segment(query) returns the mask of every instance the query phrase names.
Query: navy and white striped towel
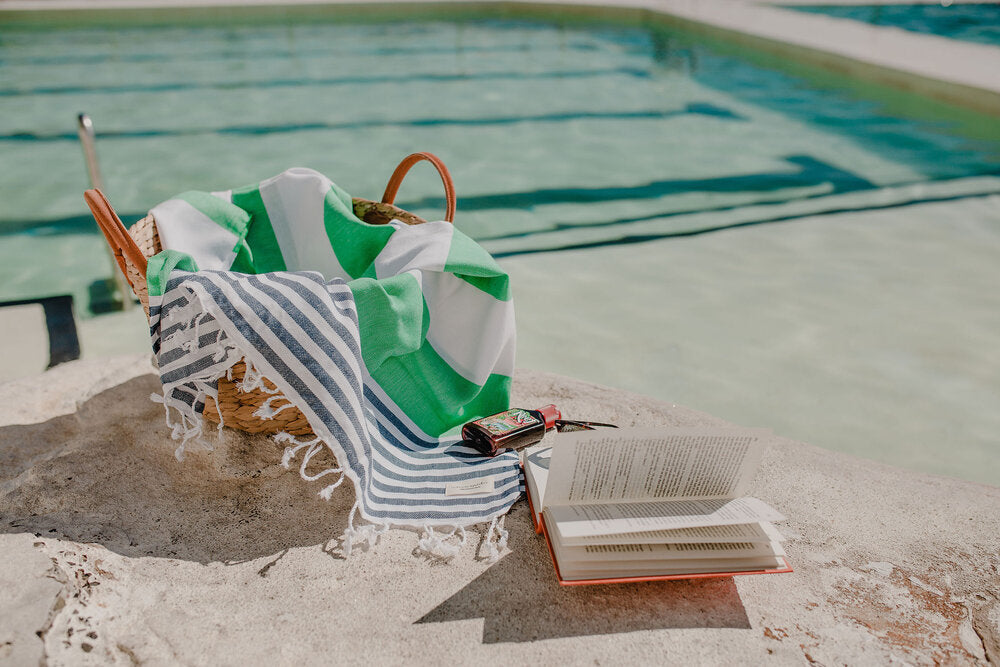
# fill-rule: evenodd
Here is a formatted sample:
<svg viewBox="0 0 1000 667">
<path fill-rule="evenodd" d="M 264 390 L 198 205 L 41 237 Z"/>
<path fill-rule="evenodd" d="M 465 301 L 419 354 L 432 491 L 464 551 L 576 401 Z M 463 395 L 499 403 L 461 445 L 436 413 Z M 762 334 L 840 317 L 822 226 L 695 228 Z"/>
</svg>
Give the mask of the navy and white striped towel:
<svg viewBox="0 0 1000 667">
<path fill-rule="evenodd" d="M 225 271 L 185 271 L 182 257 L 160 290 L 150 290 L 150 321 L 154 350 L 158 355 L 167 418 L 183 448 L 188 440 L 202 441 L 204 397 L 216 397 L 217 380 L 239 361 L 247 361 L 243 389 L 263 388 L 262 376 L 277 385 L 275 397 L 257 413 L 266 418 L 292 403 L 304 413 L 317 438 L 300 442 L 287 433 L 276 437 L 288 443 L 282 462 L 287 467 L 301 454 L 300 473 L 307 480 L 336 476 L 319 494 L 327 498 L 345 478 L 354 483 L 356 498 L 343 544 L 347 554 L 356 542 L 374 543 L 380 533 L 394 526 L 422 528 L 421 548 L 445 558 L 456 553 L 470 525 L 489 522 L 485 548 L 494 559 L 507 540 L 501 519 L 522 492 L 518 458 L 512 451 L 487 459 L 462 444 L 457 436 L 433 437 L 421 431 L 371 377 L 362 358 L 356 302 L 349 286 L 340 278 L 327 281 L 317 272 L 280 272 L 255 275 Z M 325 446 L 332 451 L 340 467 L 311 473 L 306 470 L 311 458 Z M 356 515 L 368 523 L 356 526 Z"/>
</svg>

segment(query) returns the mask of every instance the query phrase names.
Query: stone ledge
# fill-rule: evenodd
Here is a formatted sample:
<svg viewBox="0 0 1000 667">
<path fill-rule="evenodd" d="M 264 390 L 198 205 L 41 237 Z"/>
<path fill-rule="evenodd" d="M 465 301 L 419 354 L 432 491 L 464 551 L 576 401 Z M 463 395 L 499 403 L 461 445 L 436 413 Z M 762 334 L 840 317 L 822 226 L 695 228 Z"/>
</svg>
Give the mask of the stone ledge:
<svg viewBox="0 0 1000 667">
<path fill-rule="evenodd" d="M 337 540 L 354 497 L 342 486 L 327 504 L 316 496 L 317 489 L 279 467 L 279 445 L 227 431 L 213 453 L 192 453 L 183 464 L 174 460 L 161 409 L 147 398 L 158 386 L 143 358 L 117 362 L 79 362 L 60 370 L 1 387 L 0 432 L 0 553 L 5 556 L 7 580 L 20 582 L 16 596 L 0 597 L 0 657 L 57 663 L 156 662 L 328 662 L 332 656 L 345 663 L 506 661 L 512 663 L 747 663 L 772 662 L 962 664 L 1000 660 L 1000 488 L 892 468 L 780 438 L 772 439 L 752 492 L 786 513 L 787 549 L 795 574 L 565 589 L 556 585 L 545 547 L 531 529 L 525 503 L 518 503 L 507 520 L 513 550 L 491 567 L 477 558 L 474 538 L 451 563 L 430 562 L 413 555 L 414 534 L 391 530 L 374 550 L 344 558 Z M 553 401 L 568 415 L 633 425 L 692 425 L 725 423 L 709 415 L 656 400 L 545 373 L 521 371 L 515 379 L 515 405 L 531 406 Z M 44 419 L 56 405 L 68 413 Z"/>
</svg>

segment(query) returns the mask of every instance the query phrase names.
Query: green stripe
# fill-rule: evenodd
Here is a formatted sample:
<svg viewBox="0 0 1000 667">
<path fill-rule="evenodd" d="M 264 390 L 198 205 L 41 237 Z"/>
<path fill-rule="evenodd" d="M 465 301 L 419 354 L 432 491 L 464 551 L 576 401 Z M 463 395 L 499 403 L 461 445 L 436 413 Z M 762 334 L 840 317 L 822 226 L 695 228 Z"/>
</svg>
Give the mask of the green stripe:
<svg viewBox="0 0 1000 667">
<path fill-rule="evenodd" d="M 474 418 L 506 410 L 509 404 L 510 377 L 493 374 L 482 387 L 459 375 L 425 340 L 430 316 L 418 282 L 410 273 L 376 281 L 369 278 L 361 278 L 348 283 L 355 298 L 359 322 L 362 356 L 369 373 L 389 396 L 422 430 L 433 436 L 442 434 Z"/>
<path fill-rule="evenodd" d="M 162 296 L 171 272 L 176 269 L 193 272 L 199 271 L 197 265 L 190 255 L 174 250 L 164 250 L 148 259 L 146 277 L 149 296 Z"/>
<path fill-rule="evenodd" d="M 362 356 L 369 373 L 379 368 L 389 358 L 407 355 L 419 349 L 426 335 L 429 324 L 429 315 L 420 286 L 415 277 L 408 273 L 380 280 L 361 278 L 347 283 L 354 296 L 359 323 Z"/>
<path fill-rule="evenodd" d="M 373 262 L 382 250 L 395 229 L 388 225 L 374 225 L 364 222 L 353 214 L 353 204 L 349 195 L 339 188 L 335 183 L 325 196 L 324 221 L 325 229 L 339 263 L 351 278 L 375 277 Z"/>
<path fill-rule="evenodd" d="M 246 235 L 247 251 L 245 256 L 238 256 L 232 267 L 233 271 L 245 273 L 263 273 L 286 270 L 286 266 L 264 204 L 261 197 L 258 184 L 232 191 L 232 203 L 250 214 L 249 227 Z"/>
<path fill-rule="evenodd" d="M 508 276 L 492 257 L 477 243 L 457 229 L 453 233 L 444 271 L 452 273 L 461 279 L 499 300 L 507 301 L 511 298 Z"/>
<path fill-rule="evenodd" d="M 406 356 L 387 359 L 372 375 L 379 385 L 417 426 L 431 436 L 438 436 L 453 430 L 470 420 L 506 410 L 509 406 L 511 377 L 492 373 L 482 387 L 457 374 L 426 341 L 419 350 Z"/>
</svg>

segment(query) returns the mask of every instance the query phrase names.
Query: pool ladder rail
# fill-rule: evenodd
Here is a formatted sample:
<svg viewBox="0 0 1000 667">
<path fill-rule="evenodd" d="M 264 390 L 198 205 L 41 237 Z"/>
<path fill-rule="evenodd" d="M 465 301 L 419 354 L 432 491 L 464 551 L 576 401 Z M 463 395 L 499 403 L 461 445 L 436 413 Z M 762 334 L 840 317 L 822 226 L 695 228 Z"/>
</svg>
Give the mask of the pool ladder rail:
<svg viewBox="0 0 1000 667">
<path fill-rule="evenodd" d="M 80 113 L 77 118 L 78 134 L 84 154 L 88 174 L 92 189 L 103 190 L 103 183 L 96 154 L 95 141 L 95 132 L 92 120 L 87 113 Z M 111 277 L 114 287 L 112 299 L 122 304 L 122 310 L 129 310 L 134 306 L 133 293 L 124 276 L 119 270 L 118 264 L 109 247 L 104 245 L 110 261 Z"/>
</svg>

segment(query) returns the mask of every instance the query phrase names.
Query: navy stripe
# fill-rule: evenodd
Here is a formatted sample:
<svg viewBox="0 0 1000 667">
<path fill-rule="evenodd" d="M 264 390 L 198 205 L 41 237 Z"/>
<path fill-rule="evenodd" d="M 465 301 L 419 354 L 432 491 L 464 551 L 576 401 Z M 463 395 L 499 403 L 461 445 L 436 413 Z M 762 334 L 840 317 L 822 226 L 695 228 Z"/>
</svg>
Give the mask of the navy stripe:
<svg viewBox="0 0 1000 667">
<path fill-rule="evenodd" d="M 179 400 L 189 405 L 195 404 L 196 394 L 179 387 L 173 390 L 171 394 L 171 398 Z"/>
<path fill-rule="evenodd" d="M 200 337 L 198 347 L 191 351 L 184 350 L 181 345 L 177 345 L 160 353 L 158 360 L 159 369 L 165 369 L 186 356 L 193 356 L 200 353 L 207 345 L 212 345 L 213 349 L 209 351 L 199 358 L 199 362 L 207 359 L 211 361 L 208 365 L 198 368 L 192 368 L 192 372 L 203 371 L 213 364 L 225 362 L 214 360 L 216 339 L 214 339 L 218 332 L 213 332 Z M 177 374 L 185 372 L 183 367 L 169 371 L 172 379 L 168 380 L 165 375 L 161 375 L 161 380 L 165 382 L 170 381 L 179 381 L 182 377 L 173 377 Z"/>
<path fill-rule="evenodd" d="M 187 280 L 190 274 L 182 271 L 175 271 L 169 276 L 164 289 L 165 294 L 174 290 Z M 171 301 L 163 304 L 163 308 L 170 308 L 176 305 L 181 305 L 189 303 L 189 296 L 183 292 Z"/>
<path fill-rule="evenodd" d="M 377 413 L 390 423 L 407 439 L 416 444 L 426 447 L 436 447 L 438 443 L 432 440 L 428 440 L 418 435 L 413 431 L 397 416 L 388 408 L 374 392 L 367 387 L 364 387 L 364 398 L 371 403 Z"/>
<path fill-rule="evenodd" d="M 348 413 L 349 420 L 356 431 L 352 438 L 322 402 L 284 360 L 244 318 L 230 302 L 224 293 L 207 277 L 191 274 L 192 279 L 208 291 L 214 303 L 223 310 L 229 320 L 237 329 L 242 337 L 255 349 L 260 352 L 275 371 L 280 375 L 317 415 L 330 430 L 333 437 L 339 441 L 366 440 L 365 433 L 356 415 Z M 317 379 L 328 389 L 330 385 L 337 386 L 336 381 L 323 370 L 320 364 L 307 353 L 298 342 L 293 340 L 265 306 L 249 293 L 232 274 L 217 274 L 243 303 L 263 321 L 264 325 L 285 347 L 289 355 L 298 359 L 313 373 L 318 372 Z M 352 449 L 344 448 L 350 458 Z M 353 461 L 351 467 L 357 467 L 357 461 Z"/>
<path fill-rule="evenodd" d="M 346 290 L 339 289 L 338 285 L 336 289 L 329 285 L 327 287 L 328 293 L 334 302 L 349 301 L 353 301 L 353 291 L 352 293 L 348 287 Z M 344 287 L 346 287 L 345 283 Z"/>
<path fill-rule="evenodd" d="M 183 322 L 178 322 L 170 325 L 165 329 L 161 329 L 160 334 L 161 338 L 165 339 L 177 332 L 186 330 L 188 325 L 187 321 Z M 168 312 L 165 316 L 161 316 L 160 321 L 162 327 L 162 319 L 171 317 Z"/>
<path fill-rule="evenodd" d="M 454 508 L 454 514 L 471 513 L 480 514 L 482 506 L 502 502 L 511 495 L 515 498 L 521 494 L 518 485 L 512 481 L 501 493 L 475 497 L 464 497 L 462 502 L 453 502 L 462 496 L 444 496 L 417 498 L 409 495 L 397 496 L 377 496 L 369 494 L 364 507 L 369 510 L 376 505 L 393 505 L 395 510 L 405 511 L 409 509 L 419 507 L 421 511 L 429 513 L 441 508 Z"/>
<path fill-rule="evenodd" d="M 475 496 L 446 496 L 444 487 L 438 487 L 434 495 L 418 496 L 414 494 L 415 490 L 409 488 L 378 484 L 373 481 L 373 486 L 379 486 L 383 492 L 393 492 L 407 495 L 402 497 L 396 496 L 383 496 L 372 493 L 368 494 L 370 502 L 388 503 L 412 506 L 421 505 L 435 507 L 470 506 L 480 506 L 486 502 L 492 502 L 500 500 L 517 488 L 517 484 L 513 483 L 517 475 L 510 475 L 504 479 L 502 483 L 497 484 L 498 488 L 504 488 L 503 492 L 494 494 Z M 514 484 L 511 488 L 507 488 L 507 484 Z"/>
<path fill-rule="evenodd" d="M 482 468 L 477 473 L 469 475 L 467 471 L 460 474 L 444 474 L 436 476 L 423 474 L 417 475 L 410 475 L 393 471 L 388 471 L 381 464 L 373 466 L 372 483 L 386 486 L 389 490 L 401 493 L 405 490 L 421 496 L 435 496 L 443 492 L 444 485 L 453 482 L 459 482 L 480 479 L 484 476 L 497 478 L 497 488 L 510 482 L 517 476 L 513 466 L 508 460 L 506 467 Z M 447 473 L 451 462 L 444 458 L 440 458 L 436 472 Z"/>
<path fill-rule="evenodd" d="M 163 374 L 161 374 L 160 379 L 163 384 L 170 384 L 181 381 L 196 374 L 202 374 L 211 367 L 221 363 L 213 360 L 213 354 L 209 354 L 186 365 Z"/>
<path fill-rule="evenodd" d="M 349 387 L 355 389 L 355 397 L 360 391 L 362 381 L 358 374 L 351 369 L 349 361 L 335 348 L 333 341 L 317 328 L 298 307 L 291 302 L 284 294 L 256 276 L 246 276 L 245 281 L 278 303 L 287 315 L 316 343 L 326 358 L 337 366 Z M 329 325 L 341 338 L 351 351 L 356 362 L 361 358 L 360 347 L 350 330 L 337 320 L 333 312 L 318 301 L 313 293 L 299 284 L 299 294 L 313 306 L 315 314 Z M 312 373 L 333 396 L 338 403 L 347 405 L 347 397 L 344 392 L 344 387 L 320 365 L 315 368 L 306 364 Z M 293 355 L 304 363 L 306 359 L 322 362 L 309 354 L 285 328 L 281 327 L 280 331 L 284 334 L 282 341 Z M 359 415 L 350 414 L 352 423 L 359 433 L 364 433 Z M 301 279 L 319 282 L 312 276 L 300 275 Z M 286 279 L 285 283 L 295 283 Z"/>
<path fill-rule="evenodd" d="M 298 281 L 285 278 L 278 274 L 271 273 L 259 276 L 279 285 L 283 285 L 303 299 L 324 322 L 330 326 L 330 331 L 322 331 L 279 289 L 261 281 L 262 290 L 282 306 L 285 311 L 291 314 L 297 313 L 299 317 L 293 317 L 294 321 L 322 348 L 333 352 L 335 339 L 344 343 L 357 360 L 361 358 L 360 342 L 352 329 L 348 328 L 340 319 L 335 316 L 335 312 L 322 302 L 318 296 Z M 336 361 L 342 358 L 339 352 L 336 357 L 330 356 L 331 360 Z M 348 296 L 353 300 L 353 294 L 348 291 Z"/>
<path fill-rule="evenodd" d="M 412 441 L 400 440 L 380 419 L 376 419 L 374 425 L 379 433 L 388 444 L 398 449 L 402 449 L 415 454 L 428 453 L 430 447 L 440 447 L 441 441 L 429 444 L 421 443 L 419 448 L 414 448 Z M 483 454 L 474 449 L 460 445 L 461 441 L 445 449 L 449 457 L 460 460 L 467 459 L 473 462 L 483 461 Z M 378 413 L 378 416 L 387 421 L 396 418 L 392 413 L 383 414 Z"/>
<path fill-rule="evenodd" d="M 189 353 L 178 346 L 163 352 L 158 356 L 158 363 L 159 367 L 165 367 L 179 360 Z"/>
<path fill-rule="evenodd" d="M 450 482 L 466 481 L 481 478 L 483 471 L 441 475 L 409 475 L 389 470 L 379 463 L 373 462 L 373 467 L 372 484 L 383 488 L 383 490 L 397 492 L 411 492 L 415 494 L 421 494 L 438 495 L 443 494 L 443 484 Z M 497 484 L 501 486 L 511 481 L 517 475 L 512 469 L 508 468 L 508 472 Z M 393 482 L 400 484 L 411 484 L 420 483 L 430 485 L 426 488 L 412 488 L 400 486 L 392 486 Z M 442 458 L 439 462 L 438 470 L 446 470 L 449 462 Z M 488 475 L 496 477 L 505 474 L 501 468 L 497 468 Z"/>
</svg>

